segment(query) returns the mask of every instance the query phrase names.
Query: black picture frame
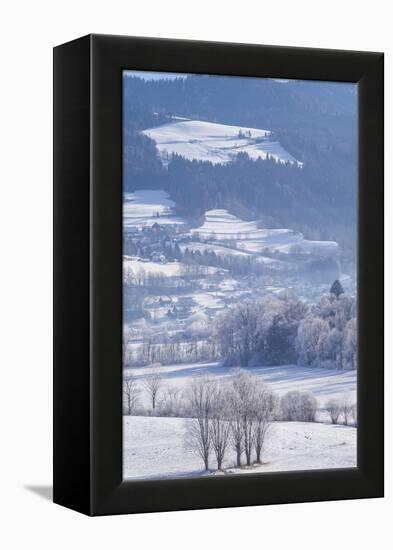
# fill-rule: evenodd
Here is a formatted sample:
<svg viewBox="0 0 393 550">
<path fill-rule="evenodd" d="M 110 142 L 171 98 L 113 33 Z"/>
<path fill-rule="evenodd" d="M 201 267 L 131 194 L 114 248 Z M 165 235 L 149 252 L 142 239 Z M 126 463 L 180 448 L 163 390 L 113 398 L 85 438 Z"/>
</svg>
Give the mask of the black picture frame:
<svg viewBox="0 0 393 550">
<path fill-rule="evenodd" d="M 383 497 L 384 474 L 383 431 L 383 95 L 383 53 L 376 53 L 99 35 L 89 35 L 54 48 L 54 502 L 89 515 L 100 515 L 378 497 Z M 358 397 L 358 468 L 257 474 L 249 476 L 224 476 L 148 481 L 122 481 L 122 262 L 122 69 L 354 82 L 358 83 L 359 111 L 358 276 L 359 321 Z"/>
</svg>

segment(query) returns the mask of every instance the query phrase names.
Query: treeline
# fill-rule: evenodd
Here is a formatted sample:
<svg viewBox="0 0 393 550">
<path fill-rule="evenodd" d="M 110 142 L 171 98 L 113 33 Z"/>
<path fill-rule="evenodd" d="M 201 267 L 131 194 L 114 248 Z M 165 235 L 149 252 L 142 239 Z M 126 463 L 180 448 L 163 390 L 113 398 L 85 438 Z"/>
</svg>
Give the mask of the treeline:
<svg viewBox="0 0 393 550">
<path fill-rule="evenodd" d="M 324 367 L 340 369 L 357 369 L 357 336 L 356 303 L 355 298 L 341 294 L 336 296 L 333 292 L 323 297 L 316 305 L 310 306 L 298 299 L 285 297 L 280 298 L 268 296 L 252 302 L 248 301 L 240 303 L 223 311 L 217 316 L 214 326 L 214 334 L 217 341 L 222 359 L 228 364 L 257 365 L 276 365 L 294 363 L 314 367 Z"/>
<path fill-rule="evenodd" d="M 145 366 L 155 362 L 165 365 L 184 363 L 196 363 L 206 361 L 212 361 L 220 359 L 218 347 L 213 340 L 192 338 L 193 339 L 179 338 L 173 337 L 165 341 L 154 342 L 154 338 L 145 337 L 142 344 L 136 346 L 133 352 L 128 354 L 126 365 Z"/>
<path fill-rule="evenodd" d="M 179 266 L 179 270 L 177 275 L 168 275 L 161 271 L 153 272 L 145 269 L 142 262 L 138 269 L 125 268 L 123 275 L 123 284 L 126 290 L 135 288 L 148 290 L 151 293 L 158 292 L 159 294 L 164 293 L 173 293 L 182 292 L 194 289 L 193 283 L 209 274 L 208 266 L 195 263 L 188 263 Z"/>
</svg>

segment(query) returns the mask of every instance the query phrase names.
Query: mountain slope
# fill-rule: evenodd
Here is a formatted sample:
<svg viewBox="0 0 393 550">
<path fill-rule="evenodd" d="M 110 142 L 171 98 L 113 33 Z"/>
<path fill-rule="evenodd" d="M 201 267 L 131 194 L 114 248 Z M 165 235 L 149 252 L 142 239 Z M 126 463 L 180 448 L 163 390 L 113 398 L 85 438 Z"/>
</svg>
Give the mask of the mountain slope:
<svg viewBox="0 0 393 550">
<path fill-rule="evenodd" d="M 231 162 L 239 153 L 245 153 L 253 160 L 258 158 L 265 159 L 269 156 L 280 162 L 287 162 L 301 164 L 281 146 L 279 142 L 272 138 L 270 131 L 260 129 L 227 125 L 197 120 L 175 120 L 157 127 L 148 128 L 141 133 L 154 140 L 162 157 L 173 154 L 178 154 L 189 160 L 209 161 L 214 164 Z"/>
</svg>

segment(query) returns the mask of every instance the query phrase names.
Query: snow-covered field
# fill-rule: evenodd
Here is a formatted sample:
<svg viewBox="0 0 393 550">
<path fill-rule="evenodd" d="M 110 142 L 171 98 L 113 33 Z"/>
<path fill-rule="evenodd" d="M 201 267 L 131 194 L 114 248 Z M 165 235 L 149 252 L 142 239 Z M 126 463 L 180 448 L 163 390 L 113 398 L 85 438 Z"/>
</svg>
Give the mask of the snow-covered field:
<svg viewBox="0 0 393 550">
<path fill-rule="evenodd" d="M 238 249 L 245 252 L 256 253 L 260 253 L 267 249 L 271 252 L 279 252 L 285 254 L 293 252 L 308 254 L 314 253 L 323 256 L 336 254 L 338 251 L 338 244 L 333 241 L 310 241 L 305 239 L 301 233 L 288 229 L 260 229 L 255 221 L 245 221 L 232 214 L 225 209 L 215 209 L 205 212 L 204 223 L 199 227 L 191 230 L 191 234 L 198 235 L 203 238 L 212 238 L 215 240 L 236 240 Z"/>
<path fill-rule="evenodd" d="M 130 227 L 140 229 L 144 227 L 149 227 L 157 223 L 161 225 L 184 225 L 184 220 L 178 217 L 173 214 L 174 203 L 169 197 L 168 192 L 161 190 L 152 190 L 145 189 L 137 190 L 132 193 L 125 193 L 123 199 L 123 228 L 127 231 Z"/>
<path fill-rule="evenodd" d="M 156 142 L 157 147 L 163 159 L 168 154 L 178 154 L 190 160 L 208 161 L 214 164 L 222 164 L 232 161 L 238 153 L 247 153 L 251 159 L 265 159 L 268 155 L 278 161 L 301 164 L 281 146 L 278 141 L 273 141 L 268 130 L 261 129 L 240 127 L 197 120 L 176 120 L 160 126 L 147 129 L 142 132 Z"/>
<path fill-rule="evenodd" d="M 223 465 L 227 473 L 257 473 L 281 471 L 356 467 L 356 429 L 348 426 L 313 423 L 287 422 L 275 422 L 271 426 L 267 436 L 262 465 L 241 469 L 234 468 L 235 458 L 232 449 L 228 454 Z M 123 460 L 123 477 L 136 479 L 195 476 L 204 474 L 200 459 L 184 444 L 187 419 L 178 418 L 141 417 L 124 417 L 123 426 L 124 439 Z M 214 468 L 214 459 L 211 464 Z"/>
<path fill-rule="evenodd" d="M 270 388 L 280 396 L 292 390 L 309 391 L 317 398 L 319 407 L 323 408 L 327 401 L 332 398 L 339 398 L 347 395 L 352 401 L 356 401 L 357 374 L 355 370 L 346 371 L 340 371 L 321 368 L 304 367 L 296 365 L 286 365 L 282 366 L 265 366 L 244 368 L 262 379 Z M 163 387 L 173 387 L 184 389 L 193 377 L 203 374 L 224 380 L 232 375 L 233 368 L 222 366 L 215 362 L 208 363 L 178 364 L 159 367 L 163 378 Z M 138 381 L 143 382 L 154 370 L 150 367 L 139 367 L 132 369 L 125 369 L 124 373 L 126 378 L 128 372 L 132 372 Z M 149 404 L 144 400 L 145 405 Z"/>
<path fill-rule="evenodd" d="M 317 398 L 320 409 L 317 416 L 318 422 L 313 423 L 299 422 L 274 422 L 269 429 L 263 456 L 263 465 L 239 469 L 234 467 L 235 457 L 233 450 L 229 450 L 223 465 L 225 472 L 234 474 L 281 471 L 356 467 L 356 427 L 330 424 L 326 413 L 323 409 L 328 399 L 346 397 L 355 403 L 357 379 L 355 371 L 338 371 L 334 370 L 306 368 L 295 365 L 275 367 L 249 367 L 250 372 L 261 377 L 271 390 L 280 396 L 292 390 L 309 391 Z M 123 451 L 123 474 L 125 478 L 139 479 L 206 475 L 202 468 L 201 460 L 185 443 L 188 419 L 180 418 L 133 416 L 124 416 L 123 427 L 124 446 Z M 203 374 L 226 381 L 232 373 L 231 368 L 221 366 L 216 363 L 198 363 L 164 366 L 160 367 L 162 378 L 162 392 L 169 388 L 186 389 L 193 377 Z M 125 370 L 125 378 L 132 372 L 140 388 L 153 371 L 153 367 L 141 367 Z M 149 407 L 148 397 L 142 392 L 140 398 L 144 406 Z M 214 455 L 210 461 L 214 469 Z M 218 475 L 216 470 L 209 475 Z"/>
</svg>

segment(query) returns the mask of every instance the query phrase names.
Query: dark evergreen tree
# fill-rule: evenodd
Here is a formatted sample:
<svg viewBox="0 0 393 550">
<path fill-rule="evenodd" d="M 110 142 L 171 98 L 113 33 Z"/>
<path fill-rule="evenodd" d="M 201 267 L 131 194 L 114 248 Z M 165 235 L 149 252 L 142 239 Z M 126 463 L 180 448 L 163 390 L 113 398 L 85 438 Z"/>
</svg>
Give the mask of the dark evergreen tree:
<svg viewBox="0 0 393 550">
<path fill-rule="evenodd" d="M 335 295 L 336 298 L 339 298 L 340 295 L 344 293 L 343 287 L 338 279 L 336 279 L 332 285 L 330 289 L 330 293 L 334 295 Z"/>
</svg>

